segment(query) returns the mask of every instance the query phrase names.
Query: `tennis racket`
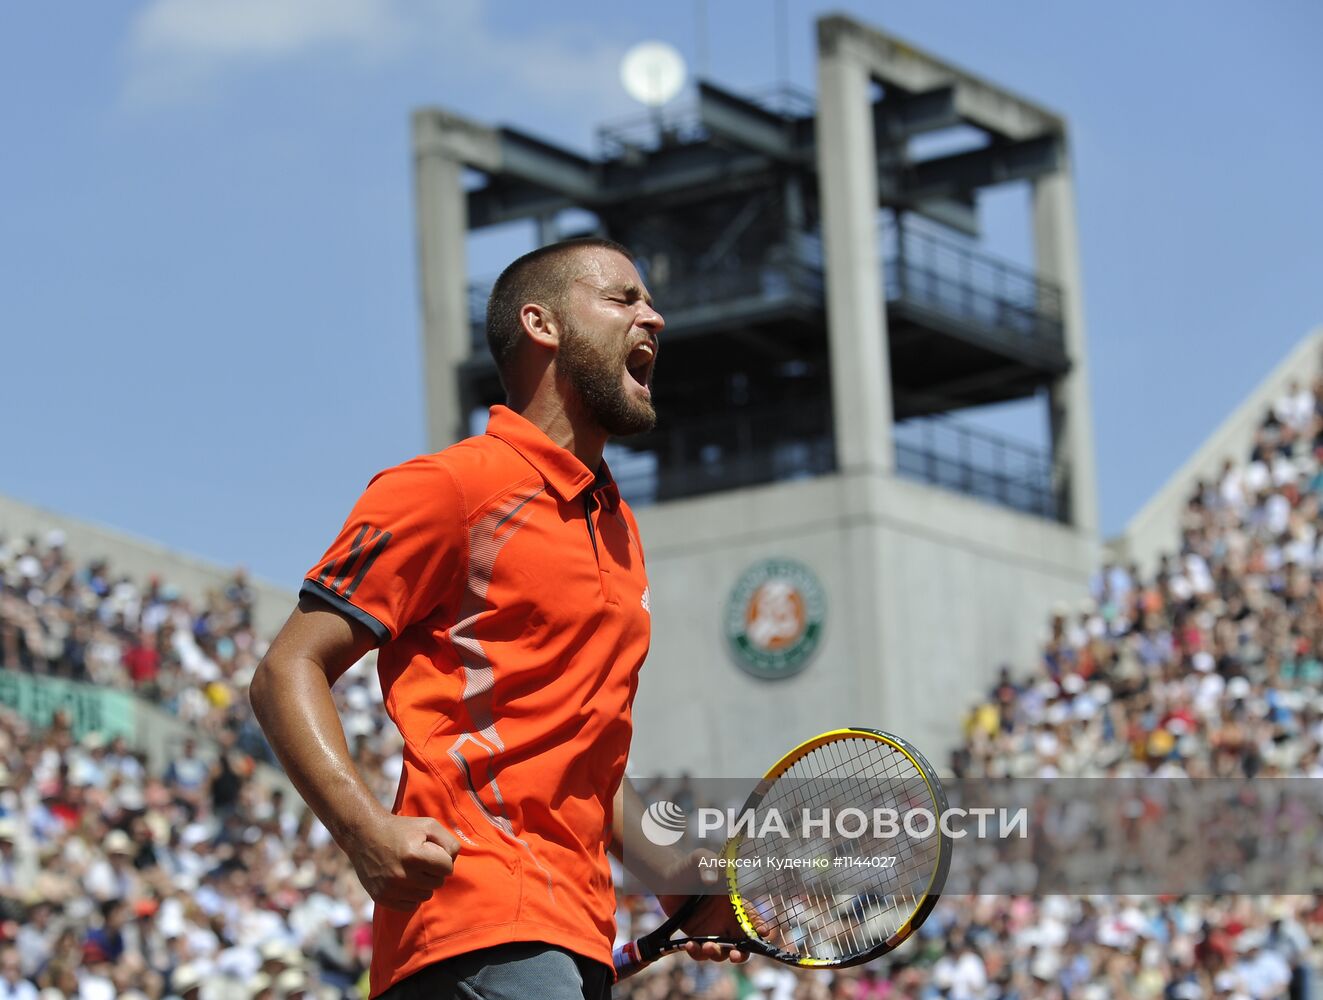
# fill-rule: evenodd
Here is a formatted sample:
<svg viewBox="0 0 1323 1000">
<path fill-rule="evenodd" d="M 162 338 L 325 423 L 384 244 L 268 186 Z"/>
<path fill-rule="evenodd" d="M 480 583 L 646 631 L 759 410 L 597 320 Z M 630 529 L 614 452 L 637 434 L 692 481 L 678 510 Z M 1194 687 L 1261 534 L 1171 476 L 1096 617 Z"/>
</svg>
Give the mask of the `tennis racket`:
<svg viewBox="0 0 1323 1000">
<path fill-rule="evenodd" d="M 948 803 L 934 770 L 919 752 L 899 737 L 877 730 L 854 727 L 823 733 L 795 747 L 768 771 L 742 809 L 765 815 L 770 809 L 790 818 L 788 832 L 753 825 L 727 839 L 723 853 L 727 895 L 745 937 L 672 937 L 709 896 L 695 894 L 653 932 L 616 948 L 613 957 L 618 981 L 693 941 L 729 945 L 800 968 L 838 968 L 865 963 L 895 949 L 922 925 L 939 898 L 950 865 L 951 841 L 939 823 Z M 904 827 L 879 829 L 871 821 L 861 830 L 856 810 L 871 818 L 877 808 L 912 817 L 922 810 L 927 836 L 913 837 Z M 851 823 L 795 825 L 806 809 L 811 817 L 836 814 Z M 765 862 L 772 857 L 796 862 L 772 867 Z"/>
</svg>

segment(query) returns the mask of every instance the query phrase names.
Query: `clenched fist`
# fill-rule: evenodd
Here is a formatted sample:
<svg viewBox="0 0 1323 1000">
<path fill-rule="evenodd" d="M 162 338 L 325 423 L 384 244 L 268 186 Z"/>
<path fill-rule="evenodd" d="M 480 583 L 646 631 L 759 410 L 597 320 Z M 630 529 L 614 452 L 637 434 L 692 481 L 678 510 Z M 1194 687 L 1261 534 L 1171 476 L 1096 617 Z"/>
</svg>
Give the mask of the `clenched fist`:
<svg viewBox="0 0 1323 1000">
<path fill-rule="evenodd" d="M 392 814 L 383 814 L 366 823 L 344 847 L 363 886 L 377 904 L 392 909 L 407 911 L 426 901 L 451 873 L 461 846 L 457 838 L 434 818 L 397 816 Z"/>
</svg>

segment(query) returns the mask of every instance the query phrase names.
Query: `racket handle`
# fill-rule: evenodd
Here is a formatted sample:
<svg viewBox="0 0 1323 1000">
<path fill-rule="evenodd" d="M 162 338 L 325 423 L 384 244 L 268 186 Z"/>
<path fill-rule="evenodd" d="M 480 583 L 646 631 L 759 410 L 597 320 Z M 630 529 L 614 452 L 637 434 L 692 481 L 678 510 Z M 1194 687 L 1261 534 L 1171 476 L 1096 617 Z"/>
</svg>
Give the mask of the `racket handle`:
<svg viewBox="0 0 1323 1000">
<path fill-rule="evenodd" d="M 681 927 L 695 912 L 706 896 L 690 896 L 660 927 L 638 939 L 626 942 L 613 950 L 613 964 L 618 982 L 633 975 L 665 954 L 678 949 L 681 945 L 670 940 L 670 935 Z"/>
<path fill-rule="evenodd" d="M 638 972 L 652 961 L 643 959 L 639 952 L 638 941 L 629 941 L 613 949 L 613 963 L 617 982 L 622 981 Z"/>
</svg>

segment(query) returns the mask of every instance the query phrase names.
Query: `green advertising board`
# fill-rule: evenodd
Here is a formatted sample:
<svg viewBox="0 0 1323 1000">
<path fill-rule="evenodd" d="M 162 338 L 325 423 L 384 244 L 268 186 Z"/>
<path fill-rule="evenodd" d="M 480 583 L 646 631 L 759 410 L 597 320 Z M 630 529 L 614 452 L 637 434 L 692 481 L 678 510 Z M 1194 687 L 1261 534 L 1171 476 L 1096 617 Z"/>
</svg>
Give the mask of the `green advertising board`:
<svg viewBox="0 0 1323 1000">
<path fill-rule="evenodd" d="M 81 739 L 86 733 L 96 731 L 108 737 L 121 735 L 133 739 L 136 715 L 135 700 L 129 693 L 61 679 L 31 675 L 11 670 L 0 670 L 0 705 L 15 711 L 34 725 L 40 727 L 48 726 L 56 712 L 63 711 L 72 723 L 74 739 Z"/>
</svg>

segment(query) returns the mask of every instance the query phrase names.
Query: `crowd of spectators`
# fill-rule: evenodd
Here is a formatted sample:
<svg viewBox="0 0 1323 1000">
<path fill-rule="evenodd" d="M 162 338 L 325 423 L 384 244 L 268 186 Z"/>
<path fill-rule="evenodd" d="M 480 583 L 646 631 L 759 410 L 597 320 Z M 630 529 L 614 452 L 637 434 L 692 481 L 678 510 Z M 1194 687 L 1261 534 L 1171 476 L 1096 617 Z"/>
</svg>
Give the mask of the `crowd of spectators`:
<svg viewBox="0 0 1323 1000">
<path fill-rule="evenodd" d="M 183 743 L 168 768 L 155 774 L 141 754 L 96 732 L 76 737 L 65 719 L 37 731 L 12 713 L 0 712 L 0 999 L 237 998 L 360 997 L 369 943 L 370 902 L 327 833 L 279 781 L 258 781 L 264 749 L 247 709 L 246 685 L 265 647 L 252 626 L 252 596 L 242 574 L 196 605 L 158 579 L 139 585 L 98 562 L 76 565 L 55 531 L 44 539 L 0 540 L 0 661 L 11 668 L 133 690 L 183 718 L 212 752 Z M 1087 604 L 1051 615 L 1039 664 L 1024 677 L 1007 668 L 971 712 L 949 770 L 957 778 L 1323 776 L 1323 382 L 1309 388 L 1294 385 L 1265 417 L 1250 453 L 1194 488 L 1178 528 L 1178 547 L 1149 572 L 1113 561 L 1101 567 Z M 873 967 L 834 973 L 798 973 L 761 961 L 740 969 L 668 960 L 617 988 L 617 996 L 646 1000 L 753 998 L 760 1000 L 992 1000 L 1228 997 L 1236 1000 L 1310 996 L 1323 958 L 1323 904 L 1310 883 L 1296 896 L 964 895 L 943 900 L 915 940 Z M 401 764 L 398 738 L 381 713 L 370 664 L 364 662 L 337 684 L 336 695 L 360 768 L 383 800 L 390 801 Z M 661 920 L 654 900 L 622 894 L 619 936 L 635 937 Z"/>
<path fill-rule="evenodd" d="M 369 955 L 371 904 L 343 853 L 273 768 L 248 706 L 246 686 L 266 646 L 253 630 L 252 595 L 242 571 L 196 606 L 160 579 L 141 585 L 112 571 L 104 560 L 77 565 L 58 530 L 41 539 L 0 539 L 0 662 L 12 670 L 126 690 L 159 705 L 184 723 L 164 765 L 153 768 L 145 753 L 99 731 L 75 733 L 70 714 L 59 711 L 48 726 L 36 728 L 10 710 L 0 709 L 0 1000 L 284 1000 L 362 998 Z M 383 801 L 391 801 L 400 770 L 400 742 L 380 711 L 370 662 L 362 662 L 341 678 L 334 695 L 361 769 Z"/>
<path fill-rule="evenodd" d="M 159 577 L 142 583 L 115 571 L 105 558 L 78 564 L 67 550 L 64 533 L 55 528 L 43 537 L 0 538 L 0 662 L 10 669 L 124 690 L 162 705 L 202 733 L 214 737 L 226 728 L 238 732 L 249 753 L 264 754 L 265 748 L 250 713 L 244 693 L 264 647 L 253 629 L 253 594 L 242 569 L 227 583 L 196 603 Z"/>
<path fill-rule="evenodd" d="M 234 1000 L 356 996 L 369 945 L 370 902 L 328 834 L 284 788 L 257 780 L 251 759 L 234 748 L 233 733 L 224 729 L 214 758 L 204 762 L 188 743 L 162 773 L 153 773 L 142 755 L 93 731 L 77 741 L 64 717 L 39 730 L 8 710 L 0 713 L 0 774 L 0 997 L 102 1000 L 177 997 L 194 1000 Z"/>
<path fill-rule="evenodd" d="M 1294 382 L 1264 417 L 1249 454 L 1226 462 L 1217 477 L 1195 484 L 1176 530 L 1177 546 L 1146 575 L 1138 566 L 1108 561 L 1094 578 L 1091 598 L 1075 610 L 1060 605 L 1049 618 L 1039 663 L 1022 677 L 1005 667 L 988 693 L 967 715 L 964 742 L 952 755 L 948 775 L 959 779 L 1162 778 L 1256 779 L 1288 776 L 1323 778 L 1323 382 L 1322 378 L 1310 387 Z M 761 963 L 735 973 L 678 963 L 628 982 L 616 995 L 647 1000 L 736 997 L 775 1000 L 875 1000 L 907 997 L 960 1000 L 1253 998 L 1317 996 L 1323 948 L 1323 873 L 1301 867 L 1296 895 L 963 895 L 941 902 L 916 938 L 865 973 L 794 973 Z M 642 896 L 625 899 L 620 924 L 640 934 L 661 920 L 655 906 Z"/>
</svg>

